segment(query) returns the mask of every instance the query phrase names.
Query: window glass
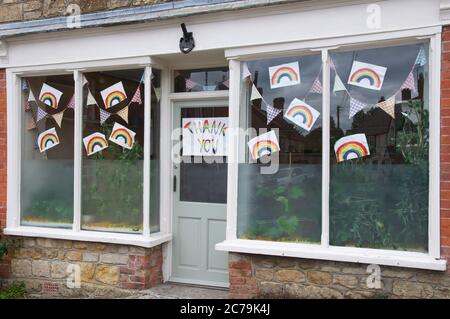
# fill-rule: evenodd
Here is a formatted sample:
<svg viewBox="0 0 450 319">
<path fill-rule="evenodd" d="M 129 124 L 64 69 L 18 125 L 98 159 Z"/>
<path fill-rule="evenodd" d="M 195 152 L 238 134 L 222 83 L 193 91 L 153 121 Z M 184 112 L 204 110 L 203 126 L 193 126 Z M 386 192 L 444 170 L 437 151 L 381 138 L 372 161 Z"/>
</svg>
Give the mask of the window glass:
<svg viewBox="0 0 450 319">
<path fill-rule="evenodd" d="M 229 76 L 228 67 L 223 67 L 221 68 L 200 69 L 188 70 L 179 70 L 174 72 L 174 92 L 188 92 L 207 91 L 229 90 Z"/>
<path fill-rule="evenodd" d="M 22 79 L 22 101 L 21 112 L 22 116 L 21 167 L 21 192 L 20 201 L 22 225 L 33 226 L 71 228 L 73 217 L 74 135 L 74 117 L 73 104 L 74 86 L 73 75 L 58 75 L 60 76 L 30 77 Z"/>
<path fill-rule="evenodd" d="M 82 218 L 81 223 L 82 229 L 138 233 L 142 233 L 143 209 L 143 156 L 144 134 L 144 96 L 143 69 L 127 70 L 88 73 L 84 74 L 86 80 L 84 85 L 83 132 L 82 187 Z"/>
<path fill-rule="evenodd" d="M 338 246 L 354 246 L 358 247 L 426 251 L 428 239 L 429 129 L 428 70 L 428 46 L 421 44 L 332 53 L 330 147 L 331 162 L 330 173 L 330 244 Z"/>
<path fill-rule="evenodd" d="M 161 71 L 153 68 L 151 103 L 151 125 L 150 166 L 150 228 L 151 232 L 160 232 L 160 137 L 160 107 L 161 85 Z"/>
<path fill-rule="evenodd" d="M 252 128 L 256 130 L 240 140 L 240 150 L 238 184 L 238 237 L 245 239 L 319 243 L 321 235 L 322 117 L 322 84 L 322 63 L 320 55 L 306 56 L 253 61 L 242 63 L 241 117 L 241 129 Z M 256 136 L 268 137 L 253 143 Z M 261 157 L 255 161 L 254 155 Z M 268 156 L 269 149 L 274 152 Z M 271 161 L 266 163 L 269 156 Z"/>
</svg>

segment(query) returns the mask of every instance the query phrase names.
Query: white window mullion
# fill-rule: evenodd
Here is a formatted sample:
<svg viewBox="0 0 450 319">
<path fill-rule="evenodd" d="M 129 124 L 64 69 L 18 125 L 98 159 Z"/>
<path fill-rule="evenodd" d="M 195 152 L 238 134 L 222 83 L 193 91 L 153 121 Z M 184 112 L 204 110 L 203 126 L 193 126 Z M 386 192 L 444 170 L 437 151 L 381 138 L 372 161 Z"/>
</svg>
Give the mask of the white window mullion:
<svg viewBox="0 0 450 319">
<path fill-rule="evenodd" d="M 83 127 L 82 123 L 83 117 L 83 95 L 82 72 L 75 70 L 74 73 L 74 94 L 75 98 L 74 119 L 74 193 L 73 231 L 78 232 L 81 228 L 81 204 L 82 160 L 82 135 Z"/>
<path fill-rule="evenodd" d="M 329 192 L 330 170 L 330 67 L 328 49 L 322 49 L 322 63 L 323 67 L 322 76 L 323 91 L 322 96 L 322 140 L 322 228 L 321 245 L 325 248 L 329 246 Z"/>
<path fill-rule="evenodd" d="M 150 153 L 151 145 L 151 81 L 152 69 L 150 66 L 146 66 L 144 73 L 144 161 L 143 174 L 144 178 L 143 183 L 143 235 L 149 237 L 150 235 L 150 189 L 151 185 L 150 180 L 150 161 L 151 151 Z"/>
</svg>

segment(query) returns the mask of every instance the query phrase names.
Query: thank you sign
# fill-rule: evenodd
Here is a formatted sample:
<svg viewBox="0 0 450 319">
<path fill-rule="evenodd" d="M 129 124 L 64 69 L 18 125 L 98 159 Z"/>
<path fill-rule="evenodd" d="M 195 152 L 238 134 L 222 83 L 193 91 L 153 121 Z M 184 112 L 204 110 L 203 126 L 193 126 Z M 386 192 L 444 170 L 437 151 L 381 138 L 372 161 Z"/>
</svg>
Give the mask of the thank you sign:
<svg viewBox="0 0 450 319">
<path fill-rule="evenodd" d="M 209 117 L 207 118 L 183 118 L 182 123 L 182 136 L 183 156 L 226 156 L 227 154 L 226 148 L 227 144 L 226 140 L 228 124 L 228 117 Z"/>
</svg>

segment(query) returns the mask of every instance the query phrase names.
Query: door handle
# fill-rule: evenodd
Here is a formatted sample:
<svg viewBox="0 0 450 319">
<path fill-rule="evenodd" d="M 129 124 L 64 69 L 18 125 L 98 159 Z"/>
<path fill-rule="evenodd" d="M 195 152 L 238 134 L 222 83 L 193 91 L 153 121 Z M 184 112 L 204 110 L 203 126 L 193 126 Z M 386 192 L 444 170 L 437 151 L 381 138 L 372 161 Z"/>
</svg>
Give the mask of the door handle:
<svg viewBox="0 0 450 319">
<path fill-rule="evenodd" d="M 177 190 L 177 178 L 175 174 L 173 177 L 173 192 L 176 192 Z"/>
</svg>

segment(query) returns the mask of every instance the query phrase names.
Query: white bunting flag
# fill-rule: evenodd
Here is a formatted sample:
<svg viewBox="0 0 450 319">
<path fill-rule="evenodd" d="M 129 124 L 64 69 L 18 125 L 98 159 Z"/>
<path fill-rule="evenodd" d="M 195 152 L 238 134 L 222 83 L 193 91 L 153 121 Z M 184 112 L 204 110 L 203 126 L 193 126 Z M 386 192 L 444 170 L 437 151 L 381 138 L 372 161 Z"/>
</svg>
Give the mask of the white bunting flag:
<svg viewBox="0 0 450 319">
<path fill-rule="evenodd" d="M 162 88 L 154 88 L 155 95 L 158 102 L 160 101 L 161 89 Z"/>
<path fill-rule="evenodd" d="M 95 99 L 89 89 L 88 92 L 87 103 L 88 107 L 90 105 L 97 105 L 97 103 Z"/>
<path fill-rule="evenodd" d="M 243 64 L 243 68 L 242 79 L 244 80 L 249 77 L 250 77 L 251 80 L 251 72 L 249 71 L 247 63 L 245 63 Z"/>
<path fill-rule="evenodd" d="M 337 73 L 336 74 L 334 82 L 334 85 L 333 92 L 344 91 L 346 91 L 346 88 L 342 81 Z"/>
<path fill-rule="evenodd" d="M 421 48 L 416 59 L 415 64 L 418 65 L 423 66 L 427 63 L 427 59 L 426 54 L 424 47 L 421 47 Z"/>
<path fill-rule="evenodd" d="M 30 88 L 28 100 L 29 102 L 36 101 L 33 93 L 31 89 Z"/>
<path fill-rule="evenodd" d="M 263 98 L 254 84 L 253 83 L 251 92 L 251 96 L 250 100 L 252 101 L 256 99 L 261 99 Z"/>
<path fill-rule="evenodd" d="M 82 86 L 86 85 L 88 82 L 85 76 L 83 74 L 82 85 Z"/>
</svg>

